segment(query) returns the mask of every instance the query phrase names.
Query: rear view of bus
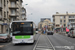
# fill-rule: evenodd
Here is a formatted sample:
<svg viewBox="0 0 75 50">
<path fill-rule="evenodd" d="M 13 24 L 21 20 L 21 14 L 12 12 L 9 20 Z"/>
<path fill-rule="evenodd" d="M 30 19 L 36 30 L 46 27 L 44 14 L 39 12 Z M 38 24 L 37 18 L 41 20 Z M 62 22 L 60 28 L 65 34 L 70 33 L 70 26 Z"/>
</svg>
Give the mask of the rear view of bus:
<svg viewBox="0 0 75 50">
<path fill-rule="evenodd" d="M 34 33 L 33 22 L 12 22 L 12 42 L 13 44 L 24 43 L 34 43 Z"/>
</svg>

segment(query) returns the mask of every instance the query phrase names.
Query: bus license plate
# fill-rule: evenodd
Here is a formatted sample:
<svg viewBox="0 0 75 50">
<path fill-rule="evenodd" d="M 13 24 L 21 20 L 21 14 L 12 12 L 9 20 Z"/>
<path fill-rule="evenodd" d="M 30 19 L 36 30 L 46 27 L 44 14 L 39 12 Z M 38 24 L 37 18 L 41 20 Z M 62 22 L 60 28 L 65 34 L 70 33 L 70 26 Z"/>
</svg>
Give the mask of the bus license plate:
<svg viewBox="0 0 75 50">
<path fill-rule="evenodd" d="M 22 42 L 20 43 L 25 43 L 22 39 Z"/>
</svg>

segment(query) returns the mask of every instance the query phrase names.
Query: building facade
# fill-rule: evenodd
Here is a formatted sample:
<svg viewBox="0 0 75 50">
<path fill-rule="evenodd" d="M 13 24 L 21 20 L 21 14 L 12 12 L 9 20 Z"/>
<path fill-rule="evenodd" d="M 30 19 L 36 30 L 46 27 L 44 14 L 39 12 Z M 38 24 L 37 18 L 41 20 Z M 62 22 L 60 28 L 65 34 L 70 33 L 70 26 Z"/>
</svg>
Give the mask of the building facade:
<svg viewBox="0 0 75 50">
<path fill-rule="evenodd" d="M 8 15 L 8 9 L 7 11 L 8 3 L 7 5 L 8 1 L 9 0 L 0 0 L 0 33 L 6 33 L 6 31 L 8 23 L 6 22 L 8 22 L 8 18 L 7 13 Z"/>
<path fill-rule="evenodd" d="M 9 0 L 8 3 L 9 1 L 8 6 L 8 13 L 9 23 L 13 21 L 15 21 L 18 16 L 17 9 L 19 9 L 17 4 L 18 0 Z"/>
<path fill-rule="evenodd" d="M 6 33 L 7 32 L 7 30 L 9 27 L 8 26 L 12 21 L 16 21 L 18 19 L 18 20 L 22 20 L 22 3 L 23 1 L 22 0 L 0 0 L 0 33 Z M 26 13 L 26 12 L 25 13 Z M 25 14 L 26 15 L 26 14 Z M 25 17 L 26 17 L 26 16 Z"/>
<path fill-rule="evenodd" d="M 71 26 L 72 24 L 74 28 L 75 26 L 75 13 L 70 13 L 66 12 L 65 14 L 61 14 L 57 12 L 55 12 L 57 13 L 52 16 L 53 18 L 53 26 L 56 28 L 65 28 L 69 25 L 66 24 L 71 23 Z"/>
<path fill-rule="evenodd" d="M 18 0 L 17 2 L 18 10 L 17 8 L 18 16 L 19 20 L 22 20 L 22 6 L 23 0 Z"/>
<path fill-rule="evenodd" d="M 50 18 L 42 18 L 38 25 L 38 26 L 40 29 L 43 28 L 47 26 L 48 30 L 52 30 L 52 23 Z"/>
</svg>

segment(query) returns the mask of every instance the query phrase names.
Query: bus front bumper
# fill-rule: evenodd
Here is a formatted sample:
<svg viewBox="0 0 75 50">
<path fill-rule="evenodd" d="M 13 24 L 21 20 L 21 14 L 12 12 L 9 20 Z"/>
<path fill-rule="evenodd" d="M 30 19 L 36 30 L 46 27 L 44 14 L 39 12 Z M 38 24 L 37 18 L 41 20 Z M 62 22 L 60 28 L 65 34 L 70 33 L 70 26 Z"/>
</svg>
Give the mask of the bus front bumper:
<svg viewBox="0 0 75 50">
<path fill-rule="evenodd" d="M 13 44 L 24 43 L 34 43 L 34 40 L 15 40 L 17 41 L 13 40 L 12 42 Z"/>
</svg>

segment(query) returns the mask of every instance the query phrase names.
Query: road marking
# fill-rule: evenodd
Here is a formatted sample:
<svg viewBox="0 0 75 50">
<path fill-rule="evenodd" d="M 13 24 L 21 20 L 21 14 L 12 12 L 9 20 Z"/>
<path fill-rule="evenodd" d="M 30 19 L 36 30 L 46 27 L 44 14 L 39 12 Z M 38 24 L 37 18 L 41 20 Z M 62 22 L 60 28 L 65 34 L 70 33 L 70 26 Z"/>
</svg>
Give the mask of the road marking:
<svg viewBox="0 0 75 50">
<path fill-rule="evenodd" d="M 49 39 L 48 39 L 47 35 L 43 35 L 39 37 L 34 47 L 33 50 L 55 50 L 55 49 Z M 43 41 L 39 41 L 39 40 L 42 40 L 40 38 L 43 38 Z M 45 42 L 44 46 L 43 43 L 40 43 L 40 42 Z M 45 40 L 46 37 L 47 41 Z M 39 44 L 42 44 L 42 45 L 39 45 Z M 44 37 L 44 36 L 46 36 Z M 49 42 L 47 43 L 47 42 Z M 49 43 L 49 44 L 48 44 Z"/>
<path fill-rule="evenodd" d="M 74 49 L 74 46 L 55 46 L 55 48 L 62 49 L 60 48 L 65 49 L 71 50 Z"/>
<path fill-rule="evenodd" d="M 36 44 L 33 49 L 34 50 L 35 50 L 40 38 L 40 35 L 36 43 Z"/>
<path fill-rule="evenodd" d="M 50 40 L 47 36 L 46 36 L 50 43 L 54 50 L 55 50 L 55 49 Z"/>
<path fill-rule="evenodd" d="M 37 48 L 35 49 L 42 50 L 52 50 L 54 49 L 49 49 L 41 48 Z"/>
</svg>

